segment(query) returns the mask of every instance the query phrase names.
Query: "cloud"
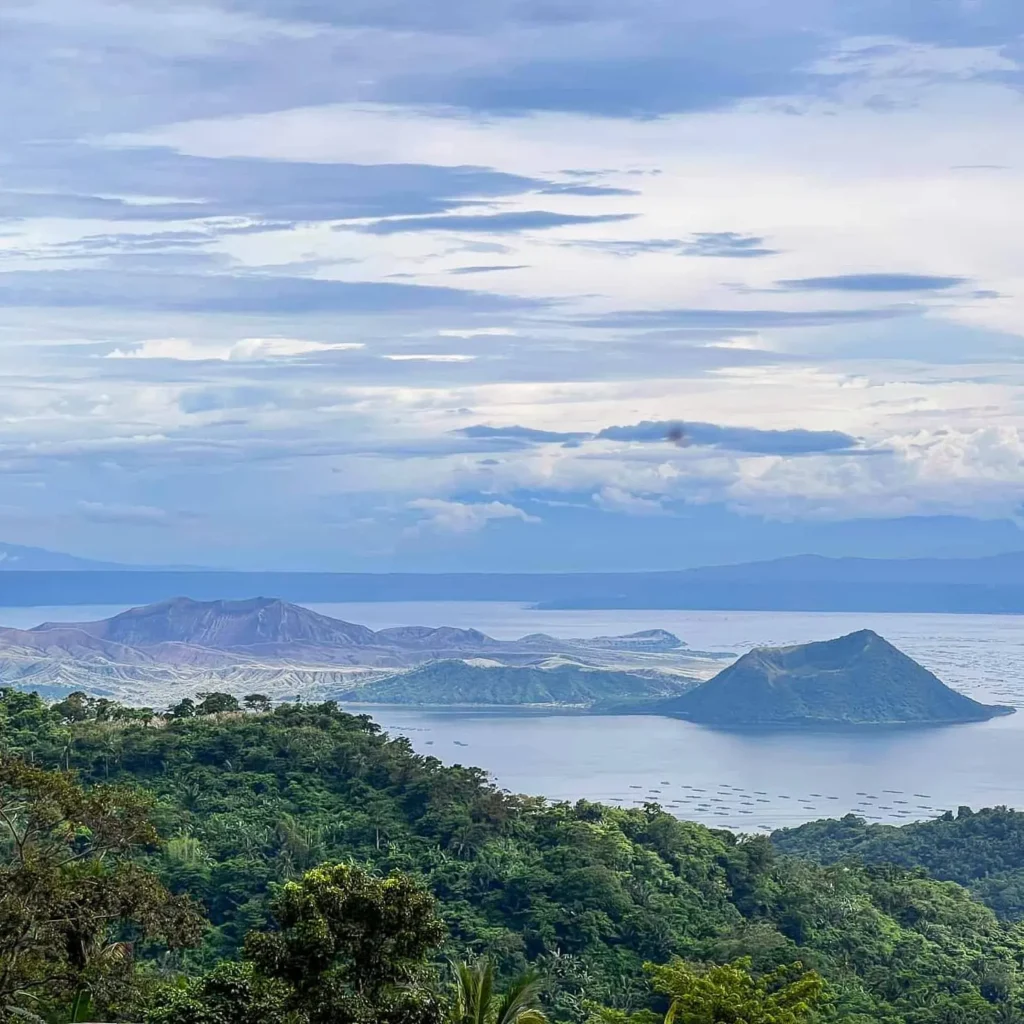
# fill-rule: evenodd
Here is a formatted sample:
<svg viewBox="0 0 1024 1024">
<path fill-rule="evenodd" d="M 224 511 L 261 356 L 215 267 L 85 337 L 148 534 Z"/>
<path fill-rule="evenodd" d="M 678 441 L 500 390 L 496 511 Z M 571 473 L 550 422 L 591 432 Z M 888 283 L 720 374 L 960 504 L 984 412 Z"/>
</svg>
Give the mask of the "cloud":
<svg viewBox="0 0 1024 1024">
<path fill-rule="evenodd" d="M 664 441 L 673 427 L 682 427 L 686 443 L 752 454 L 797 455 L 845 451 L 858 447 L 859 440 L 844 432 L 795 429 L 783 430 L 769 430 L 741 427 L 731 427 L 699 422 L 655 422 L 649 421 L 630 426 L 618 426 L 605 428 L 596 435 L 597 439 L 620 441 Z"/>
<path fill-rule="evenodd" d="M 421 498 L 408 503 L 407 508 L 424 513 L 423 519 L 415 526 L 409 529 L 413 534 L 427 529 L 442 533 L 459 534 L 473 533 L 483 529 L 491 521 L 505 519 L 517 519 L 527 523 L 540 523 L 540 519 L 513 505 L 497 501 L 482 503 L 469 503 L 432 498 Z"/>
<path fill-rule="evenodd" d="M 754 258 L 778 255 L 780 250 L 764 247 L 764 237 L 724 231 L 720 232 L 698 232 L 688 238 L 617 239 L 577 240 L 565 243 L 569 247 L 583 248 L 624 257 L 660 253 L 683 256 L 725 258 Z"/>
<path fill-rule="evenodd" d="M 870 516 L 973 515 L 963 535 L 995 537 L 978 517 L 1010 514 L 1020 506 L 1020 438 L 998 433 L 1021 420 L 1020 299 L 1015 252 L 1024 145 L 1014 131 L 1024 79 L 1024 12 L 1008 0 L 717 1 L 713 6 L 632 0 L 446 0 L 222 0 L 155 4 L 146 0 L 25 0 L 0 5 L 0 90 L 19 99 L 0 121 L 0 467 L 9 504 L 28 510 L 15 527 L 104 558 L 336 568 L 525 568 L 664 567 L 664 560 L 844 542 L 870 553 L 876 534 L 849 524 Z M 416 498 L 469 507 L 539 512 L 545 523 L 523 527 L 518 515 L 466 537 L 400 547 L 401 530 L 440 511 L 405 507 Z M 127 530 L 115 523 L 186 506 L 204 509 L 201 531 L 170 510 L 166 528 Z M 663 441 L 666 423 L 691 419 L 688 448 Z M 890 531 L 887 551 L 920 550 L 910 527 Z M 888 266 L 916 273 L 853 273 Z"/>
<path fill-rule="evenodd" d="M 801 278 L 778 281 L 779 286 L 789 291 L 838 291 L 876 293 L 893 292 L 923 292 L 947 290 L 967 282 L 965 277 L 901 273 L 864 273 Z"/>
<path fill-rule="evenodd" d="M 170 525 L 175 516 L 163 509 L 147 505 L 135 505 L 86 501 L 79 501 L 76 507 L 83 518 L 96 523 L 119 525 L 164 526 Z"/>
<path fill-rule="evenodd" d="M 161 146 L 109 147 L 44 143 L 22 149 L 6 168 L 0 196 L 0 216 L 55 216 L 123 221 L 209 221 L 216 218 L 248 218 L 266 222 L 267 229 L 313 220 L 335 220 L 360 217 L 439 214 L 481 199 L 511 197 L 540 191 L 552 184 L 542 179 L 476 166 L 448 166 L 408 163 L 371 165 L 341 162 L 321 163 L 241 157 L 212 158 L 181 153 Z M 256 230 L 260 225 L 226 224 L 225 228 Z"/>
<path fill-rule="evenodd" d="M 383 359 L 395 362 L 415 362 L 458 363 L 470 362 L 476 359 L 476 355 L 468 354 L 444 353 L 404 353 L 402 354 L 384 354 Z"/>
<path fill-rule="evenodd" d="M 528 265 L 523 264 L 515 265 L 485 265 L 465 266 L 452 269 L 448 271 L 449 274 L 456 275 L 471 275 L 506 271 L 528 269 Z"/>
<path fill-rule="evenodd" d="M 455 434 L 469 438 L 500 439 L 540 443 L 576 441 L 591 438 L 593 434 L 576 432 L 561 432 L 541 430 L 520 426 L 493 427 L 485 425 L 475 425 L 454 431 Z"/>
<path fill-rule="evenodd" d="M 628 240 L 612 239 L 582 239 L 564 243 L 566 247 L 581 248 L 626 257 L 649 253 L 662 253 L 679 254 L 683 252 L 686 243 L 679 239 L 632 239 Z"/>
<path fill-rule="evenodd" d="M 518 333 L 515 329 L 507 327 L 476 327 L 463 329 L 459 328 L 442 329 L 437 332 L 439 336 L 464 338 L 481 337 L 505 337 L 514 336 Z"/>
<path fill-rule="evenodd" d="M 200 414 L 225 410 L 252 410 L 261 408 L 278 409 L 288 406 L 287 398 L 278 391 L 272 388 L 251 386 L 237 386 L 233 387 L 212 387 L 190 390 L 182 394 L 178 402 L 178 406 L 182 412 L 188 415 Z"/>
<path fill-rule="evenodd" d="M 550 185 L 538 190 L 540 194 L 551 195 L 598 196 L 635 196 L 643 194 L 638 190 L 626 188 L 576 183 Z"/>
<path fill-rule="evenodd" d="M 647 442 L 665 442 L 673 428 L 682 428 L 687 445 L 713 448 L 749 454 L 801 455 L 814 453 L 847 452 L 860 447 L 858 439 L 844 432 L 796 429 L 778 430 L 723 426 L 709 423 L 670 421 L 645 421 L 634 425 L 607 427 L 595 433 L 539 430 L 517 425 L 498 427 L 476 425 L 459 429 L 453 433 L 472 439 L 506 440 L 518 445 L 522 443 L 576 443 L 584 441 Z"/>
<path fill-rule="evenodd" d="M 67 308 L 92 308 L 109 307 L 124 311 L 134 310 L 212 313 L 297 314 L 323 312 L 379 313 L 448 308 L 504 308 L 529 305 L 528 300 L 515 300 L 499 296 L 447 288 L 374 281 L 354 282 L 267 275 L 204 275 L 115 273 L 95 270 L 15 271 L 0 273 L 0 304 L 12 307 Z"/>
<path fill-rule="evenodd" d="M 608 486 L 601 489 L 594 497 L 595 504 L 603 510 L 635 516 L 647 517 L 652 516 L 662 516 L 670 514 L 658 498 L 647 498 L 613 486 Z"/>
<path fill-rule="evenodd" d="M 260 361 L 339 351 L 358 350 L 365 347 L 363 343 L 330 343 L 290 338 L 247 338 L 227 345 L 203 345 L 189 339 L 179 338 L 149 339 L 130 349 L 115 348 L 106 354 L 105 359 L 165 359 L 183 361 Z"/>
<path fill-rule="evenodd" d="M 700 232 L 694 235 L 691 240 L 683 244 L 681 251 L 686 255 L 706 257 L 729 258 L 754 258 L 777 255 L 779 251 L 763 246 L 763 237 L 727 232 Z"/>
<path fill-rule="evenodd" d="M 675 327 L 708 328 L 773 328 L 824 326 L 848 323 L 869 322 L 919 314 L 923 311 L 910 305 L 891 308 L 787 310 L 704 308 L 686 308 L 651 310 L 628 310 L 608 313 L 576 321 L 581 326 L 599 328 L 645 329 Z"/>
<path fill-rule="evenodd" d="M 432 216 L 384 219 L 361 225 L 339 225 L 339 229 L 356 230 L 375 235 L 387 235 L 410 232 L 433 231 L 504 233 L 516 233 L 526 231 L 543 230 L 576 225 L 619 222 L 632 219 L 636 214 L 576 215 L 536 210 L 532 211 L 513 211 L 491 214 L 455 214 Z"/>
<path fill-rule="evenodd" d="M 515 114 L 539 110 L 636 117 L 716 109 L 753 96 L 777 96 L 806 89 L 817 77 L 804 69 L 814 58 L 827 52 L 826 38 L 801 27 L 758 25 L 749 4 L 744 4 L 745 12 L 731 22 L 724 18 L 698 18 L 679 8 L 673 15 L 651 18 L 647 8 L 634 10 L 635 20 L 605 16 L 592 32 L 558 33 L 564 40 L 561 53 L 555 55 L 553 46 L 536 55 L 509 53 L 506 59 L 489 68 L 442 74 L 425 70 L 394 78 L 381 89 L 381 99 L 390 102 L 437 102 L 479 111 Z"/>
</svg>

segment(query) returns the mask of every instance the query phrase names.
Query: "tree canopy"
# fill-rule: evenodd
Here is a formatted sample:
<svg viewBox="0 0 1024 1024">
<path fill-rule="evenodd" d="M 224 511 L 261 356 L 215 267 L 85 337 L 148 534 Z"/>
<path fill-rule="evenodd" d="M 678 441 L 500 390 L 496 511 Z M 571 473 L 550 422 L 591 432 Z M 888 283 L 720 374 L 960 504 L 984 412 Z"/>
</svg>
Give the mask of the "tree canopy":
<svg viewBox="0 0 1024 1024">
<path fill-rule="evenodd" d="M 131 869 L 151 874 L 174 896 L 194 896 L 211 922 L 200 947 L 180 964 L 177 1011 L 198 1024 L 248 1024 L 229 1012 L 233 999 L 268 1021 L 315 1013 L 356 1020 L 413 990 L 424 1013 L 448 1012 L 443 977 L 446 960 L 494 963 L 494 986 L 505 992 L 524 974 L 536 973 L 540 1008 L 553 1020 L 583 1022 L 592 1014 L 664 1016 L 673 996 L 650 986 L 644 964 L 670 965 L 706 1003 L 717 984 L 740 989 L 778 1015 L 783 984 L 821 977 L 830 999 L 810 1012 L 854 1024 L 998 1024 L 1018 1019 L 1023 1003 L 1024 931 L 1001 920 L 956 883 L 931 879 L 920 867 L 840 861 L 829 865 L 780 853 L 768 839 L 744 837 L 678 820 L 654 804 L 630 810 L 589 803 L 551 803 L 501 792 L 480 771 L 417 755 L 404 739 L 389 739 L 366 717 L 346 714 L 332 704 L 280 704 L 269 710 L 178 714 L 141 720 L 88 704 L 84 720 L 13 690 L 0 693 L 0 751 L 42 771 L 71 766 L 90 793 L 123 786 L 145 801 L 162 843 L 148 838 L 120 856 Z M 359 974 L 359 946 L 386 926 L 396 934 L 380 947 L 395 973 Z M 375 900 L 391 885 L 406 915 L 387 920 Z M 166 972 L 162 943 L 136 946 L 147 964 Z"/>
<path fill-rule="evenodd" d="M 130 997 L 136 944 L 160 940 L 169 949 L 198 944 L 204 921 L 188 897 L 172 895 L 158 878 L 134 859 L 143 848 L 153 845 L 158 837 L 149 819 L 151 800 L 123 787 L 97 786 L 84 791 L 67 773 L 35 767 L 8 755 L 0 758 L 0 1012 L 67 1005 L 73 1021 L 86 1005 L 110 1008 Z"/>
</svg>

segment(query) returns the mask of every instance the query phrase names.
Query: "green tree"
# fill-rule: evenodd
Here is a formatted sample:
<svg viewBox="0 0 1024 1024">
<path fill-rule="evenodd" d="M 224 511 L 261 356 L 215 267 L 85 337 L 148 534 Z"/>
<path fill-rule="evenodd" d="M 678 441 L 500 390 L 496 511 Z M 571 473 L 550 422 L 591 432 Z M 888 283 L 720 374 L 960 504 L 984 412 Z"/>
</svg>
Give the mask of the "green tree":
<svg viewBox="0 0 1024 1024">
<path fill-rule="evenodd" d="M 196 694 L 202 699 L 195 709 L 197 714 L 206 715 L 227 712 L 236 712 L 241 708 L 238 700 L 230 694 L 214 691 Z"/>
<path fill-rule="evenodd" d="M 192 699 L 186 697 L 169 709 L 167 713 L 170 718 L 175 719 L 187 719 L 195 717 L 196 711 L 196 704 Z"/>
<path fill-rule="evenodd" d="M 159 880 L 131 860 L 134 853 L 158 840 L 149 818 L 150 802 L 131 790 L 102 785 L 85 792 L 68 773 L 41 769 L 9 756 L 0 760 L 0 1016 L 30 1007 L 36 1009 L 66 1006 L 73 1022 L 87 1005 L 108 1005 L 130 997 L 134 968 L 135 941 L 158 939 L 173 947 L 198 944 L 203 921 L 187 897 L 173 896 Z"/>
<path fill-rule="evenodd" d="M 67 722 L 79 722 L 87 720 L 92 713 L 92 700 L 85 692 L 77 691 L 67 695 L 65 699 L 53 705 L 52 710 Z"/>
<path fill-rule="evenodd" d="M 395 1021 L 404 1024 L 438 1021 L 440 1014 L 436 1001 L 422 985 L 425 958 L 440 944 L 444 934 L 432 896 L 406 876 L 395 874 L 380 879 L 353 865 L 325 865 L 307 872 L 300 881 L 284 885 L 270 906 L 278 930 L 250 933 L 245 944 L 245 954 L 263 977 L 284 982 L 292 992 L 286 1005 L 314 1024 L 336 1024 Z"/>
<path fill-rule="evenodd" d="M 270 698 L 264 694 L 255 693 L 244 696 L 242 703 L 248 710 L 258 712 L 267 712 L 271 710 L 272 706 Z"/>
<path fill-rule="evenodd" d="M 664 1024 L 805 1024 L 814 1020 L 818 1011 L 828 1006 L 829 998 L 823 979 L 814 971 L 805 971 L 799 962 L 784 966 L 758 977 L 751 975 L 749 957 L 724 965 L 693 964 L 676 957 L 668 964 L 651 969 L 653 987 L 671 1000 Z"/>
<path fill-rule="evenodd" d="M 224 961 L 201 977 L 190 981 L 180 988 L 166 988 L 147 1012 L 145 1024 L 300 1024 L 301 1017 L 289 1011 L 286 1006 L 290 990 L 282 983 L 264 978 L 257 973 L 252 963 Z"/>
<path fill-rule="evenodd" d="M 453 992 L 447 1016 L 449 1024 L 545 1024 L 547 1017 L 537 1006 L 541 981 L 533 974 L 525 974 L 516 979 L 500 995 L 496 989 L 494 965 L 490 960 L 480 960 L 473 967 L 463 962 L 453 966 L 454 976 Z"/>
</svg>

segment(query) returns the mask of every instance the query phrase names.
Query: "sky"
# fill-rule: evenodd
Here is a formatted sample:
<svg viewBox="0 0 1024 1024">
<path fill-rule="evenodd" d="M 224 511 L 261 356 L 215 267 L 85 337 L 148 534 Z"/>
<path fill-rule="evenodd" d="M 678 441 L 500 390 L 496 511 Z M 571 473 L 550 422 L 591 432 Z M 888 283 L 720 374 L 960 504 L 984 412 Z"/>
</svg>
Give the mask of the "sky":
<svg viewBox="0 0 1024 1024">
<path fill-rule="evenodd" d="M 4 0 L 0 12 L 0 539 L 111 561 L 265 569 L 381 571 L 651 570 L 788 555 L 964 556 L 1020 549 L 1024 445 L 1024 5 L 1014 0 L 506 0 Z"/>
</svg>

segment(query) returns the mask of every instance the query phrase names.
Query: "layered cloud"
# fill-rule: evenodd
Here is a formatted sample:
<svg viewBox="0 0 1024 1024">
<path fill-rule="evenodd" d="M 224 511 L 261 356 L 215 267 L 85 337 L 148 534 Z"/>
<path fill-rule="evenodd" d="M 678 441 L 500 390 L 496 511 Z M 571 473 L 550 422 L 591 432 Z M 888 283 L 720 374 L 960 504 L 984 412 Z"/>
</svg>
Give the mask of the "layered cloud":
<svg viewBox="0 0 1024 1024">
<path fill-rule="evenodd" d="M 668 441 L 680 445 L 707 447 L 752 454 L 795 455 L 841 451 L 848 452 L 858 447 L 858 439 L 839 431 L 816 431 L 799 429 L 771 430 L 743 427 L 731 427 L 707 423 L 674 421 L 646 421 L 633 425 L 607 427 L 595 433 L 545 431 L 521 426 L 495 427 L 476 425 L 460 429 L 458 433 L 465 437 L 510 441 L 514 444 L 558 442 L 576 446 L 585 441 L 601 441 L 659 443 Z"/>
<path fill-rule="evenodd" d="M 1019 128 L 1024 14 L 1001 0 L 947 3 L 722 0 L 713 6 L 601 0 L 413 3 L 309 0 L 208 0 L 160 5 L 133 0 L 21 0 L 0 10 L 0 86 L 12 101 L 0 127 L 5 156 L 0 192 L 0 462 L 5 488 L 0 537 L 111 559 L 318 568 L 646 568 L 798 550 L 905 553 L 994 550 L 1016 545 L 1024 406 L 1019 252 L 1024 144 Z"/>
</svg>

